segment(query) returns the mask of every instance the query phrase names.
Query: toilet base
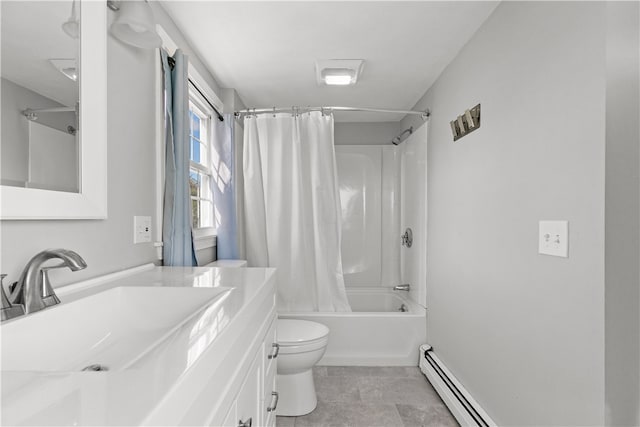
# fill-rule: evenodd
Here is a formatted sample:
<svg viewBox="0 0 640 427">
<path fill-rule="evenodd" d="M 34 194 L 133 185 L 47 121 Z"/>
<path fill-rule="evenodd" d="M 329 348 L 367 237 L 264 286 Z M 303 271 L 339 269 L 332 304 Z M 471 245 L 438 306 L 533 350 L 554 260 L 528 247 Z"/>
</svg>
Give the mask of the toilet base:
<svg viewBox="0 0 640 427">
<path fill-rule="evenodd" d="M 277 416 L 298 416 L 305 415 L 313 411 L 317 405 L 317 399 L 313 377 L 312 370 L 310 369 L 300 373 L 284 375 L 285 374 L 277 374 L 276 385 L 279 395 L 279 400 L 276 412 Z"/>
</svg>

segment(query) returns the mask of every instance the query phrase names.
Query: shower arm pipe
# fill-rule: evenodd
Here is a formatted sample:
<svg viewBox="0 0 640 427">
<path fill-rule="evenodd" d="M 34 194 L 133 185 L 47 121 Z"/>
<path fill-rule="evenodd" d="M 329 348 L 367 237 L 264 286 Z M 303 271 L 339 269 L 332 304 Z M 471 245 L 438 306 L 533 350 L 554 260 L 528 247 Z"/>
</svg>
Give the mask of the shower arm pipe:
<svg viewBox="0 0 640 427">
<path fill-rule="evenodd" d="M 394 145 L 398 145 L 405 141 L 402 139 L 407 133 L 412 136 L 413 130 L 413 126 L 412 126 L 403 131 L 398 135 L 392 139 L 391 143 Z"/>
<path fill-rule="evenodd" d="M 420 115 L 425 120 L 431 115 L 429 110 L 422 111 L 408 110 L 386 109 L 363 107 L 328 106 L 323 107 L 284 107 L 262 108 L 258 109 L 254 108 L 242 110 L 234 112 L 234 116 L 238 117 L 243 114 L 281 113 L 282 112 L 308 112 L 313 111 L 330 112 L 334 111 L 357 112 L 392 113 L 410 115 Z"/>
</svg>

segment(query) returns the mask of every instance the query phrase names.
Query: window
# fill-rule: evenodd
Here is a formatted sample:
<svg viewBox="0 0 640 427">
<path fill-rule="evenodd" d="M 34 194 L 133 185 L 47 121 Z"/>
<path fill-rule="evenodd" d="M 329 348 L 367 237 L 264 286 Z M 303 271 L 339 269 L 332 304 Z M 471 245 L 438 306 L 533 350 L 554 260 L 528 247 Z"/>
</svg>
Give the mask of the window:
<svg viewBox="0 0 640 427">
<path fill-rule="evenodd" d="M 212 172 L 210 164 L 211 152 L 211 119 L 213 112 L 201 95 L 194 88 L 190 86 L 189 100 L 190 142 L 190 180 L 189 178 L 193 225 L 194 230 L 210 228 L 213 233 L 213 197 L 211 188 L 212 178 Z"/>
</svg>

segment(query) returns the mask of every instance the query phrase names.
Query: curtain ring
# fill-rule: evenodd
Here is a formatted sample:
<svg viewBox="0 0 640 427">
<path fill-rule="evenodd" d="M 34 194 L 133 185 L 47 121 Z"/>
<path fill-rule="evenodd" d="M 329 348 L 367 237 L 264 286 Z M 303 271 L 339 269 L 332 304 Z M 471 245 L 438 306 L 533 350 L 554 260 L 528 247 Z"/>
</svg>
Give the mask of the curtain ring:
<svg viewBox="0 0 640 427">
<path fill-rule="evenodd" d="M 274 105 L 273 110 L 273 116 L 275 119 L 276 115 L 276 108 Z"/>
</svg>

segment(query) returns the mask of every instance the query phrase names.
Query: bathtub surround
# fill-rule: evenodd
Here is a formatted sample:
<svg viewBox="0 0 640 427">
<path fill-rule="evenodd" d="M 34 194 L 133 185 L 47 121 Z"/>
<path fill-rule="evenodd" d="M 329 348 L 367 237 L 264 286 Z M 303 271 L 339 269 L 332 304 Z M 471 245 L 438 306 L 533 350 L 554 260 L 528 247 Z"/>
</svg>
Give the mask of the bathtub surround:
<svg viewBox="0 0 640 427">
<path fill-rule="evenodd" d="M 342 238 L 341 249 L 345 286 L 349 288 L 364 287 L 376 287 L 389 289 L 401 282 L 400 267 L 400 247 L 398 237 L 400 233 L 400 184 L 399 157 L 398 150 L 390 144 L 384 145 L 341 145 L 335 147 L 338 179 L 340 194 Z"/>
<path fill-rule="evenodd" d="M 411 247 L 407 245 L 399 245 L 397 235 L 394 242 L 400 249 L 400 261 L 401 283 L 410 283 L 409 298 L 426 309 L 428 303 L 426 291 L 427 253 L 427 208 L 428 204 L 427 189 L 427 145 L 428 123 L 425 123 L 408 137 L 404 142 L 397 146 L 399 160 L 400 192 L 400 209 L 401 213 L 399 233 L 403 233 L 408 229 L 412 230 L 413 241 Z"/>
<path fill-rule="evenodd" d="M 278 269 L 278 309 L 286 311 L 350 311 L 345 293 L 340 248 L 341 235 L 339 199 L 333 140 L 333 116 L 315 112 L 300 114 L 280 113 L 244 116 L 244 189 L 247 217 L 245 223 L 247 258 L 250 266 L 263 267 L 274 267 Z"/>
<path fill-rule="evenodd" d="M 342 260 L 346 287 L 376 287 L 390 289 L 402 283 L 411 284 L 410 299 L 426 308 L 426 160 L 427 126 L 421 126 L 400 145 L 392 145 L 389 140 L 386 145 L 336 145 L 336 154 L 342 211 Z M 414 245 L 410 248 L 401 246 L 400 237 L 407 228 L 411 228 L 414 235 Z"/>
<path fill-rule="evenodd" d="M 431 108 L 428 154 L 428 255 L 427 290 L 429 298 L 428 340 L 441 360 L 499 425 L 637 425 L 638 389 L 638 309 L 637 199 L 638 195 L 637 162 L 637 62 L 612 69 L 607 47 L 612 28 L 622 24 L 607 21 L 607 9 L 618 7 L 636 8 L 623 13 L 637 31 L 637 2 L 502 2 L 414 108 Z M 570 257 L 565 259 L 537 255 L 537 221 L 550 218 L 570 221 Z M 469 106 L 482 102 L 483 127 L 453 144 L 448 120 Z M 614 108 L 636 126 L 635 133 L 610 145 L 610 108 Z M 614 236 L 614 226 L 631 251 L 614 258 Z M 627 103 L 610 90 L 614 69 L 622 80 Z M 638 58 L 637 34 L 622 45 L 626 58 Z M 618 269 L 609 269 L 619 262 L 630 276 L 613 284 L 610 280 Z M 404 119 L 401 128 L 420 125 L 412 118 Z M 625 167 L 613 166 L 625 156 Z M 615 181 L 619 193 L 610 192 Z M 624 210 L 608 214 L 624 204 Z"/>
</svg>

